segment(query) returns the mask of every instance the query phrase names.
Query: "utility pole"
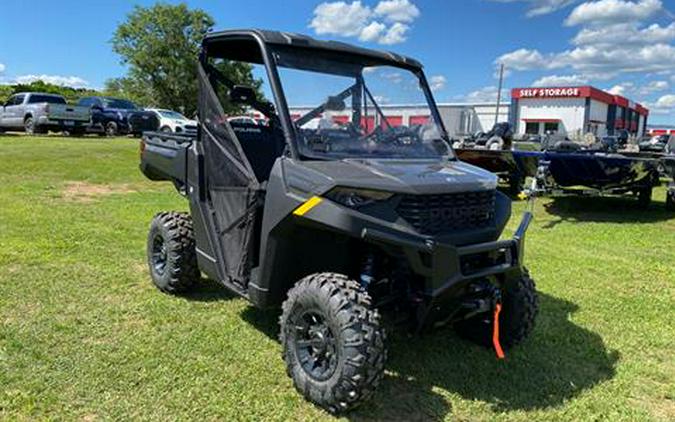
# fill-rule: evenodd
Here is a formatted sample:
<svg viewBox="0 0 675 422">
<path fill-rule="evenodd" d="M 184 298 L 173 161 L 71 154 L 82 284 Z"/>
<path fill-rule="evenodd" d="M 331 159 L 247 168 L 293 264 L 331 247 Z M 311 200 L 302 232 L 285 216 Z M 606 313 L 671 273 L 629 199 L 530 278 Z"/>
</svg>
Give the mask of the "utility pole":
<svg viewBox="0 0 675 422">
<path fill-rule="evenodd" d="M 495 124 L 499 123 L 498 122 L 500 109 L 501 95 L 503 80 L 504 65 L 503 62 L 500 66 L 499 82 L 498 86 L 497 101 L 495 119 Z"/>
</svg>

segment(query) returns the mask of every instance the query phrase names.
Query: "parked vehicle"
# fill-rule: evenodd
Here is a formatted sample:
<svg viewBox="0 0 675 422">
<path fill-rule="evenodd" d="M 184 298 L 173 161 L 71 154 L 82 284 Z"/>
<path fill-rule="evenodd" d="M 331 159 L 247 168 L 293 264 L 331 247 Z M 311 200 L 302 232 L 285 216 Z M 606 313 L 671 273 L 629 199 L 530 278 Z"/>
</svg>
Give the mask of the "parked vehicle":
<svg viewBox="0 0 675 422">
<path fill-rule="evenodd" d="M 668 145 L 670 143 L 675 143 L 675 135 L 669 134 L 663 134 L 650 137 L 644 137 L 638 142 L 640 152 L 648 152 L 667 153 Z"/>
<path fill-rule="evenodd" d="M 108 97 L 99 97 L 95 96 L 82 98 L 78 101 L 78 105 L 90 108 L 91 112 L 91 125 L 86 129 L 90 132 L 109 136 L 113 136 L 129 134 L 139 136 L 145 131 L 153 131 L 159 129 L 159 120 L 155 113 L 144 111 L 136 106 L 133 102 L 127 100 Z"/>
<path fill-rule="evenodd" d="M 382 379 L 386 357 L 385 335 L 379 312 L 407 320 L 414 332 L 452 323 L 460 334 L 491 347 L 503 358 L 503 348 L 518 344 L 531 334 L 538 308 L 536 288 L 524 265 L 524 237 L 532 216 L 526 212 L 512 239 L 498 240 L 511 214 L 511 200 L 496 190 L 497 176 L 455 159 L 442 121 L 420 64 L 415 60 L 395 54 L 317 40 L 297 34 L 252 30 L 209 33 L 203 41 L 199 65 L 199 138 L 147 132 L 141 143 L 141 169 L 149 179 L 172 181 L 189 202 L 190 213 L 161 212 L 152 220 L 146 248 L 151 279 L 161 291 L 173 293 L 189 290 L 199 278 L 200 271 L 260 307 L 281 307 L 280 338 L 287 370 L 300 394 L 331 412 L 347 411 L 371 396 Z M 433 118 L 426 133 L 404 126 L 390 127 L 377 102 L 378 95 L 404 89 L 403 84 L 373 82 L 373 71 L 395 71 L 421 88 L 410 92 L 416 104 L 425 104 Z M 211 65 L 219 59 L 265 64 L 276 104 L 257 99 L 255 88 L 237 83 Z M 291 70 L 324 98 L 309 112 L 292 121 L 287 102 L 299 102 L 297 94 L 286 85 Z M 270 120 L 266 127 L 227 121 L 220 99 L 254 109 Z M 325 112 L 344 110 L 350 104 L 350 122 L 335 129 L 309 126 Z M 378 114 L 384 123 L 370 129 L 361 117 Z M 335 85 L 348 87 L 335 93 Z"/>
<path fill-rule="evenodd" d="M 674 148 L 670 154 L 662 158 L 662 163 L 666 173 L 667 173 L 671 180 L 669 184 L 667 192 L 666 205 L 666 209 L 671 211 L 675 211 L 675 150 Z"/>
<path fill-rule="evenodd" d="M 154 113 L 159 122 L 159 131 L 166 133 L 187 134 L 192 135 L 196 135 L 197 131 L 197 121 L 189 119 L 181 114 L 175 111 L 163 109 L 149 108 L 144 110 Z"/>
<path fill-rule="evenodd" d="M 494 173 L 502 180 L 508 184 L 508 193 L 512 196 L 518 196 L 523 192 L 525 183 L 527 177 L 536 177 L 540 155 L 536 151 L 541 148 L 541 144 L 522 137 L 515 139 L 510 123 L 497 123 L 488 133 L 482 133 L 454 144 L 454 149 L 459 159 L 466 162 Z"/>
<path fill-rule="evenodd" d="M 50 131 L 68 131 L 72 133 L 84 133 L 85 127 L 90 123 L 90 113 L 88 108 L 79 106 L 68 105 L 64 97 L 52 94 L 31 92 L 13 94 L 5 103 L 0 111 L 0 131 L 24 131 L 28 134 L 41 134 Z"/>
<path fill-rule="evenodd" d="M 540 168 L 538 176 L 538 185 L 546 191 L 554 195 L 567 194 L 613 195 L 634 194 L 637 198 L 640 206 L 647 207 L 651 202 L 653 187 L 657 185 L 659 180 L 658 159 L 652 158 L 603 152 L 590 149 L 586 150 L 581 149 L 576 151 L 547 151 L 540 162 Z"/>
<path fill-rule="evenodd" d="M 508 193 L 514 197 L 520 194 L 524 191 L 525 183 L 527 177 L 535 177 L 537 174 L 539 163 L 542 154 L 538 152 L 513 150 L 492 150 L 475 148 L 471 149 L 460 148 L 456 148 L 455 151 L 459 159 L 466 162 L 494 173 L 502 180 L 508 184 Z"/>
</svg>

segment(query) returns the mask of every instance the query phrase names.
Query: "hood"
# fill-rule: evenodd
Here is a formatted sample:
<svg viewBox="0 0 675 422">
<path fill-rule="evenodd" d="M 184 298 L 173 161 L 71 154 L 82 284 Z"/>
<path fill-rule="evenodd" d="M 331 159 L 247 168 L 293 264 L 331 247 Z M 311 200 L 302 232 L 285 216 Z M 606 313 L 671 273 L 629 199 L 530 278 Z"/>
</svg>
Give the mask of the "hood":
<svg viewBox="0 0 675 422">
<path fill-rule="evenodd" d="M 322 176 L 315 179 L 321 187 L 314 183 L 314 189 L 327 190 L 335 186 L 342 186 L 380 190 L 391 192 L 417 194 L 433 194 L 491 190 L 496 189 L 498 180 L 496 175 L 474 166 L 457 160 L 449 161 L 410 159 L 346 159 L 338 161 L 309 161 L 302 163 Z"/>
</svg>

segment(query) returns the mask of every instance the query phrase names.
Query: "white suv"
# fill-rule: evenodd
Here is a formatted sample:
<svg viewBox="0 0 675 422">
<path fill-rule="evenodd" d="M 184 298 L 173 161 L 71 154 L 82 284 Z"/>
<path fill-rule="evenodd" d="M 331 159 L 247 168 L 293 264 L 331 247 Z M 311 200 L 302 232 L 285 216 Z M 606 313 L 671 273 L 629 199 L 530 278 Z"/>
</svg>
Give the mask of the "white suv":
<svg viewBox="0 0 675 422">
<path fill-rule="evenodd" d="M 159 129 L 162 132 L 182 134 L 196 135 L 197 129 L 197 123 L 195 120 L 191 120 L 179 113 L 171 110 L 150 108 L 145 110 L 155 113 L 160 120 Z"/>
</svg>

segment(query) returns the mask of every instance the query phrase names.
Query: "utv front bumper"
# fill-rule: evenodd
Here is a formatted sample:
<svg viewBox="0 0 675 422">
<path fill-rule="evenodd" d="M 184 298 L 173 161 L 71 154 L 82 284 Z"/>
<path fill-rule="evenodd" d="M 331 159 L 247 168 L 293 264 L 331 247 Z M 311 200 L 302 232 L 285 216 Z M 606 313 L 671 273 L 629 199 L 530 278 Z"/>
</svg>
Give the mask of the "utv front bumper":
<svg viewBox="0 0 675 422">
<path fill-rule="evenodd" d="M 403 239 L 400 234 L 396 235 L 368 228 L 364 229 L 361 237 L 368 242 L 395 244 L 403 246 L 403 250 L 414 272 L 428 280 L 425 289 L 426 295 L 433 298 L 439 298 L 452 293 L 454 288 L 464 285 L 464 282 L 503 274 L 507 275 L 518 274 L 522 272 L 525 233 L 532 219 L 531 212 L 525 212 L 519 225 L 513 237 L 509 239 L 462 246 L 458 246 L 434 241 L 423 237 Z"/>
<path fill-rule="evenodd" d="M 467 244 L 471 236 L 462 236 L 461 246 L 436 238 L 415 233 L 395 224 L 386 222 L 325 200 L 300 213 L 303 223 L 321 226 L 325 229 L 347 234 L 352 237 L 358 237 L 368 243 L 379 245 L 386 249 L 394 250 L 405 255 L 413 273 L 424 278 L 424 294 L 430 302 L 440 302 L 457 297 L 465 286 L 472 281 L 497 276 L 504 279 L 520 276 L 523 271 L 523 255 L 525 234 L 532 219 L 531 212 L 525 212 L 514 236 L 510 239 Z"/>
</svg>

